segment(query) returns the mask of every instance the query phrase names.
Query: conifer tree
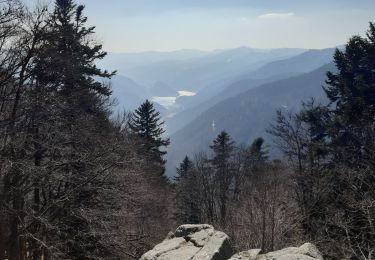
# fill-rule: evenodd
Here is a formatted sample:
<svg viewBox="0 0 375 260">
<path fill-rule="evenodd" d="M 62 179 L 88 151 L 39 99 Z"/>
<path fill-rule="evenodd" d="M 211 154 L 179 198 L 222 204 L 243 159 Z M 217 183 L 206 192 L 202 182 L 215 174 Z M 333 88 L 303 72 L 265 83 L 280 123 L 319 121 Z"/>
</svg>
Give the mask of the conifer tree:
<svg viewBox="0 0 375 260">
<path fill-rule="evenodd" d="M 333 59 L 338 71 L 327 73 L 325 92 L 330 102 L 328 105 L 316 105 L 312 102 L 305 104 L 301 112 L 288 120 L 279 116 L 278 127 L 274 129 L 273 134 L 287 146 L 286 155 L 297 157 L 299 166 L 299 177 L 296 181 L 296 189 L 301 196 L 297 200 L 303 217 L 302 226 L 309 240 L 318 241 L 327 240 L 331 243 L 321 243 L 321 248 L 332 258 L 349 259 L 370 258 L 374 251 L 374 224 L 368 219 L 374 219 L 374 214 L 372 202 L 375 198 L 375 193 L 373 187 L 375 183 L 375 170 L 373 162 L 375 157 L 375 62 L 375 25 L 371 22 L 366 37 L 355 36 L 350 39 L 343 50 L 337 49 Z"/>
<path fill-rule="evenodd" d="M 330 109 L 330 113 L 331 123 L 326 131 L 331 140 L 332 148 L 340 152 L 336 154 L 341 159 L 353 164 L 357 164 L 356 160 L 363 158 L 370 149 L 369 144 L 369 136 L 373 130 L 373 124 L 375 117 L 375 88 L 374 84 L 375 80 L 375 25 L 370 22 L 370 27 L 367 33 L 367 37 L 355 36 L 350 39 L 346 45 L 344 51 L 337 49 L 334 58 L 335 64 L 338 69 L 337 73 L 328 72 L 325 90 L 327 96 L 331 102 Z"/>
<path fill-rule="evenodd" d="M 84 6 L 75 4 L 72 0 L 56 0 L 53 11 L 47 19 L 43 34 L 43 44 L 40 45 L 35 57 L 33 74 L 35 79 L 35 87 L 33 93 L 36 98 L 35 106 L 30 106 L 30 113 L 33 119 L 33 143 L 39 144 L 35 148 L 35 152 L 38 156 L 35 167 L 47 162 L 51 168 L 51 173 L 35 180 L 37 182 L 34 191 L 34 207 L 36 211 L 44 209 L 39 204 L 48 204 L 57 199 L 65 198 L 62 203 L 54 205 L 48 212 L 49 225 L 42 224 L 39 230 L 49 243 L 58 245 L 54 250 L 64 252 L 73 259 L 87 258 L 89 254 L 98 255 L 103 253 L 101 246 L 101 237 L 92 230 L 88 213 L 94 209 L 98 186 L 101 178 L 98 174 L 103 162 L 99 162 L 96 154 L 101 148 L 98 141 L 110 128 L 106 103 L 107 98 L 111 93 L 110 88 L 97 80 L 97 78 L 109 78 L 114 74 L 97 68 L 95 64 L 96 60 L 101 59 L 106 55 L 101 46 L 90 40 L 95 28 L 86 26 L 87 19 L 83 15 Z M 90 252 L 89 248 L 95 245 L 98 251 Z M 43 185 L 48 186 L 49 192 L 47 197 Z M 59 232 L 53 232 L 52 228 L 57 228 Z M 63 166 L 57 166 L 63 161 Z"/>
<path fill-rule="evenodd" d="M 195 169 L 192 161 L 186 156 L 182 162 L 177 170 L 177 175 L 175 176 L 176 188 L 176 215 L 178 223 L 185 223 L 198 224 L 200 221 L 201 217 L 200 202 L 201 204 L 200 197 L 199 182 L 197 173 Z"/>
<path fill-rule="evenodd" d="M 83 16 L 84 6 L 75 4 L 72 0 L 56 0 L 54 10 L 47 22 L 47 26 L 44 35 L 46 42 L 41 48 L 36 62 L 37 64 L 35 71 L 41 84 L 47 84 L 53 87 L 64 96 L 70 100 L 71 106 L 73 101 L 85 111 L 90 111 L 94 102 L 85 99 L 93 98 L 93 95 L 109 96 L 111 93 L 109 87 L 96 80 L 94 77 L 109 78 L 116 72 L 103 71 L 95 66 L 95 61 L 106 57 L 106 52 L 102 51 L 102 46 L 93 42 L 90 38 L 94 32 L 95 27 L 86 27 L 87 18 Z"/>
<path fill-rule="evenodd" d="M 0 154 L 0 249 L 0 259 L 117 259 L 138 258 L 169 229 L 170 211 L 167 210 L 171 197 L 167 190 L 151 181 L 147 173 L 155 168 L 146 156 L 139 155 L 132 135 L 124 125 L 127 119 L 115 121 L 110 117 L 108 98 L 111 91 L 107 84 L 102 84 L 100 78 L 109 79 L 113 74 L 95 67 L 96 60 L 105 57 L 100 45 L 91 40 L 94 27 L 88 27 L 83 12 L 84 8 L 69 0 L 56 0 L 53 8 L 41 6 L 31 13 L 17 0 L 0 1 L 0 82 L 1 95 L 0 128 L 1 137 Z"/>
<path fill-rule="evenodd" d="M 215 177 L 218 184 L 218 190 L 217 190 L 219 201 L 220 220 L 224 225 L 226 221 L 227 207 L 227 202 L 229 198 L 229 189 L 231 184 L 233 180 L 232 157 L 234 150 L 234 142 L 228 133 L 223 130 L 216 138 L 213 143 L 210 147 L 214 153 L 213 158 L 211 162 L 216 172 Z"/>
<path fill-rule="evenodd" d="M 264 166 L 263 164 L 267 161 L 268 157 L 268 152 L 264 150 L 264 139 L 259 137 L 255 139 L 248 149 L 246 155 L 246 164 L 245 166 L 247 171 L 251 172 L 259 168 L 260 167 Z"/>
<path fill-rule="evenodd" d="M 132 132 L 139 138 L 141 145 L 141 152 L 145 153 L 151 157 L 151 159 L 163 165 L 166 163 L 163 156 L 167 153 L 160 148 L 168 146 L 170 142 L 169 138 L 164 138 L 163 135 L 165 133 L 165 129 L 163 129 L 164 121 L 161 121 L 160 113 L 155 109 L 153 104 L 147 99 L 145 102 L 141 104 L 139 108 L 135 110 L 130 119 L 129 126 Z"/>
<path fill-rule="evenodd" d="M 328 221 L 335 217 L 344 225 L 336 225 L 337 220 L 329 226 L 329 237 L 334 241 L 344 241 L 354 254 L 353 258 L 367 257 L 371 259 L 375 246 L 374 225 L 366 220 L 375 218 L 375 213 L 364 209 L 373 206 L 369 201 L 374 201 L 375 193 L 373 187 L 375 183 L 375 170 L 373 162 L 375 153 L 375 42 L 375 25 L 371 22 L 366 37 L 354 36 L 348 42 L 343 51 L 337 49 L 334 58 L 338 73 L 328 73 L 325 90 L 327 96 L 331 102 L 328 107 L 324 139 L 328 152 L 327 178 L 332 186 L 326 195 L 327 203 L 332 208 L 328 213 Z M 312 125 L 316 125 L 313 121 L 309 121 Z"/>
</svg>

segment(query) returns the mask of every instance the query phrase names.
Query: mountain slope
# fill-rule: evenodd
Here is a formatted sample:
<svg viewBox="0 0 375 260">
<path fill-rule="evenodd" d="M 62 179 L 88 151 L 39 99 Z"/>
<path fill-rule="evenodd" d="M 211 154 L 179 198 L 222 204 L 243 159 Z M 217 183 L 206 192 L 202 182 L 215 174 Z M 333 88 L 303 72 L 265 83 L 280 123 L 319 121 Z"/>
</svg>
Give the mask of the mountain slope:
<svg viewBox="0 0 375 260">
<path fill-rule="evenodd" d="M 266 84 L 220 102 L 203 113 L 191 122 L 185 127 L 171 136 L 171 145 L 168 151 L 168 167 L 167 171 L 169 175 L 174 174 L 174 167 L 186 154 L 191 155 L 195 152 L 206 149 L 215 136 L 222 130 L 227 130 L 238 143 L 249 143 L 257 137 L 261 136 L 265 137 L 265 129 L 273 120 L 277 108 L 284 108 L 293 111 L 301 107 L 301 102 L 313 97 L 320 101 L 324 101 L 325 97 L 321 87 L 324 83 L 326 71 L 331 70 L 335 70 L 333 64 L 328 64 L 314 71 L 294 77 Z M 215 129 L 211 128 L 213 120 L 215 123 Z"/>
<path fill-rule="evenodd" d="M 248 74 L 242 75 L 243 78 L 259 79 L 266 78 L 273 76 L 288 74 L 292 72 L 297 73 L 305 73 L 313 70 L 319 67 L 332 61 L 333 55 L 335 51 L 335 48 L 329 48 L 325 49 L 317 49 L 309 50 L 299 55 L 292 57 L 288 59 L 280 60 L 269 63 L 263 66 L 256 71 Z"/>
<path fill-rule="evenodd" d="M 287 78 L 312 71 L 322 66 L 331 62 L 335 49 L 331 48 L 330 49 L 314 50 L 310 50 L 296 56 L 286 59 L 271 62 L 252 72 L 245 73 L 238 77 L 226 80 L 222 83 L 218 82 L 215 86 L 208 87 L 199 93 L 194 97 L 188 99 L 184 105 L 185 109 L 172 118 L 167 120 L 169 133 L 173 133 L 183 127 L 201 113 L 221 101 L 266 83 Z"/>
<path fill-rule="evenodd" d="M 116 75 L 111 79 L 112 91 L 112 97 L 117 100 L 116 109 L 117 111 L 121 111 L 124 109 L 129 110 L 133 110 L 139 106 L 148 96 L 147 91 L 144 87 L 138 84 L 134 81 L 124 76 L 120 75 Z"/>
</svg>

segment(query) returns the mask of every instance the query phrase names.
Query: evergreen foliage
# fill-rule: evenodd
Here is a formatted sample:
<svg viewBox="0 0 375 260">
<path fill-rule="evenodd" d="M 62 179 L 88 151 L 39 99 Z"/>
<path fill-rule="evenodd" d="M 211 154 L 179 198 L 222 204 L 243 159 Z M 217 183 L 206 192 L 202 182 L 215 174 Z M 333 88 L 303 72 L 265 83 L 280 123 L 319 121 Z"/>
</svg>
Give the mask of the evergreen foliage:
<svg viewBox="0 0 375 260">
<path fill-rule="evenodd" d="M 124 127 L 128 122 L 126 117 L 112 120 L 109 100 L 111 88 L 100 80 L 109 80 L 114 73 L 99 69 L 95 64 L 107 54 L 92 39 L 95 27 L 87 27 L 86 19 L 83 15 L 84 7 L 71 0 L 57 0 L 52 10 L 42 7 L 30 13 L 17 1 L 0 1 L 0 82 L 1 101 L 0 118 L 0 259 L 118 259 L 137 258 L 154 243 L 168 230 L 169 213 L 166 209 L 170 196 L 168 186 L 161 187 L 147 177 L 158 170 L 148 164 L 148 157 L 138 154 L 133 135 Z M 1 34 L 10 28 L 12 32 L 8 34 Z M 3 14 L 11 19 L 3 19 Z M 148 226 L 155 226 L 152 231 Z"/>
<path fill-rule="evenodd" d="M 226 131 L 222 131 L 216 138 L 213 143 L 210 147 L 214 154 L 213 153 L 212 165 L 216 171 L 215 175 L 216 181 L 218 185 L 218 190 L 220 213 L 220 218 L 222 223 L 225 224 L 226 220 L 227 202 L 229 198 L 229 189 L 233 180 L 233 160 L 232 162 L 234 147 L 234 142 L 231 137 Z"/>
<path fill-rule="evenodd" d="M 268 151 L 264 150 L 264 139 L 260 137 L 256 138 L 247 150 L 246 153 L 246 166 L 249 172 L 250 173 L 257 170 L 258 167 L 263 167 L 265 163 L 268 159 Z"/>
<path fill-rule="evenodd" d="M 317 241 L 327 254 L 327 258 L 353 259 L 370 259 L 375 247 L 374 226 L 371 220 L 375 218 L 372 201 L 374 201 L 375 169 L 373 164 L 375 147 L 375 62 L 375 29 L 374 24 L 370 22 L 370 28 L 367 33 L 367 37 L 355 36 L 350 39 L 343 50 L 336 50 L 334 61 L 338 71 L 327 73 L 326 85 L 324 89 L 330 102 L 328 105 L 316 105 L 313 101 L 304 104 L 303 109 L 297 114 L 288 118 L 279 113 L 277 124 L 271 127 L 271 132 L 279 141 L 280 147 L 291 162 L 295 162 L 296 193 L 296 197 L 302 217 L 301 224 L 307 238 L 313 241 Z"/>
<path fill-rule="evenodd" d="M 201 219 L 200 200 L 199 180 L 198 179 L 197 172 L 192 161 L 186 156 L 182 162 L 177 170 L 177 173 L 175 177 L 176 187 L 176 214 L 177 222 L 182 224 L 185 223 L 196 224 L 200 223 Z"/>
<path fill-rule="evenodd" d="M 160 148 L 168 146 L 170 142 L 169 138 L 164 138 L 163 135 L 166 132 L 163 128 L 164 123 L 165 122 L 161 121 L 160 113 L 155 109 L 153 104 L 147 99 L 145 102 L 141 104 L 139 108 L 135 110 L 131 117 L 129 124 L 130 128 L 135 135 L 139 138 L 142 152 L 148 154 L 151 158 L 153 160 L 164 165 L 165 161 L 162 157 L 167 153 Z"/>
<path fill-rule="evenodd" d="M 293 221 L 282 217 L 290 206 L 284 204 L 287 196 L 285 183 L 287 178 L 282 177 L 279 171 L 283 168 L 282 163 L 270 162 L 263 146 L 263 138 L 256 138 L 251 145 L 237 147 L 228 132 L 222 131 L 214 140 L 210 147 L 213 152 L 209 155 L 203 152 L 196 154 L 192 163 L 186 156 L 177 171 L 175 187 L 176 191 L 176 211 L 177 222 L 184 221 L 191 224 L 189 217 L 194 216 L 199 212 L 201 222 L 215 225 L 229 234 L 236 249 L 240 251 L 247 248 L 261 248 L 265 251 L 273 250 L 276 246 L 278 248 L 288 241 L 286 231 Z M 195 202 L 191 208 L 191 201 Z"/>
</svg>

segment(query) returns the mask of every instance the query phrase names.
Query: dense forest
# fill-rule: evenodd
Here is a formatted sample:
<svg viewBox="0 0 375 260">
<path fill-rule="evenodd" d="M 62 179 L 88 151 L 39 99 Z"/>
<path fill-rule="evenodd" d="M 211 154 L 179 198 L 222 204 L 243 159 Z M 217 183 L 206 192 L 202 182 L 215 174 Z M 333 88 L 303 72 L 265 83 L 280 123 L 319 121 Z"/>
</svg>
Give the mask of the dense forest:
<svg viewBox="0 0 375 260">
<path fill-rule="evenodd" d="M 249 145 L 236 143 L 228 131 L 221 130 L 206 151 L 197 151 L 192 158 L 186 157 L 177 169 L 173 180 L 165 175 L 165 162 L 166 147 L 172 142 L 166 137 L 162 116 L 148 99 L 134 112 L 117 113 L 113 108 L 116 101 L 111 96 L 111 79 L 117 72 L 104 70 L 97 66 L 97 62 L 107 56 L 101 45 L 94 40 L 94 27 L 88 27 L 83 5 L 75 4 L 73 0 L 57 0 L 51 8 L 41 5 L 29 9 L 19 0 L 0 0 L 0 260 L 79 259 L 136 259 L 166 236 L 169 231 L 183 223 L 210 223 L 230 236 L 236 251 L 259 247 L 265 252 L 308 241 L 316 244 L 327 259 L 373 259 L 375 255 L 375 26 L 372 22 L 365 37 L 353 36 L 342 49 L 337 49 L 334 55 L 335 71 L 327 72 L 326 81 L 323 87 L 328 104 L 307 99 L 298 113 L 285 110 L 275 110 L 275 119 L 266 130 L 282 155 L 278 160 L 271 156 L 263 138 L 257 138 Z"/>
</svg>

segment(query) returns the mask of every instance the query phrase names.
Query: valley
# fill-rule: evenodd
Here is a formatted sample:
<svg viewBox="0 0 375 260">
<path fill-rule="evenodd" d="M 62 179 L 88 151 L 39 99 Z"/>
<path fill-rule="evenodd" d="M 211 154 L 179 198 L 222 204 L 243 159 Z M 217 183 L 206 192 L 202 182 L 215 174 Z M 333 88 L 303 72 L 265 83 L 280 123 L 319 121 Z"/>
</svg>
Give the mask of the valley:
<svg viewBox="0 0 375 260">
<path fill-rule="evenodd" d="M 327 70 L 333 70 L 333 66 L 329 65 L 332 61 L 335 48 L 331 48 L 315 50 L 295 49 L 285 49 L 265 50 L 243 47 L 234 49 L 205 52 L 184 50 L 168 53 L 112 54 L 103 63 L 110 67 L 115 66 L 121 68 L 112 83 L 115 97 L 118 101 L 117 108 L 132 111 L 146 99 L 150 100 L 155 103 L 166 123 L 166 135 L 171 136 L 171 144 L 168 148 L 166 172 L 168 176 L 174 176 L 176 165 L 187 155 L 192 156 L 194 152 L 205 149 L 218 132 L 225 130 L 235 137 L 238 142 L 248 145 L 254 138 L 263 137 L 266 141 L 267 146 L 272 147 L 272 141 L 266 133 L 266 128 L 272 121 L 275 115 L 275 111 L 280 108 L 296 111 L 301 107 L 302 101 L 313 97 L 320 102 L 324 102 L 324 94 L 321 87 L 324 83 L 325 74 Z M 130 60 L 138 60 L 132 67 Z M 270 148 L 271 154 L 275 154 L 274 148 Z M 211 127 L 214 121 L 215 128 Z"/>
</svg>

